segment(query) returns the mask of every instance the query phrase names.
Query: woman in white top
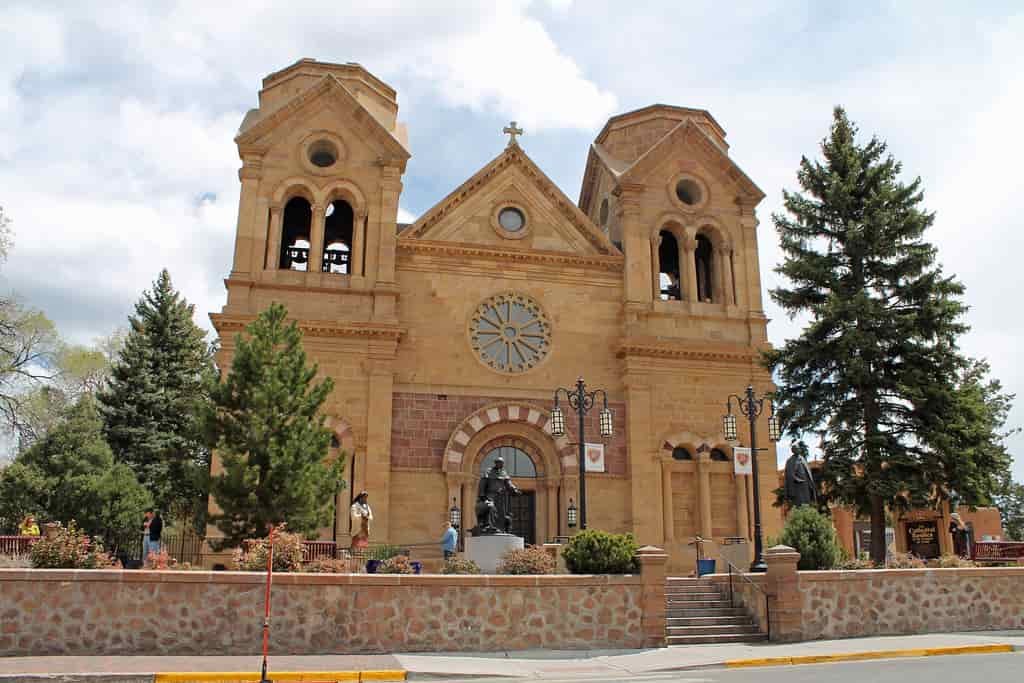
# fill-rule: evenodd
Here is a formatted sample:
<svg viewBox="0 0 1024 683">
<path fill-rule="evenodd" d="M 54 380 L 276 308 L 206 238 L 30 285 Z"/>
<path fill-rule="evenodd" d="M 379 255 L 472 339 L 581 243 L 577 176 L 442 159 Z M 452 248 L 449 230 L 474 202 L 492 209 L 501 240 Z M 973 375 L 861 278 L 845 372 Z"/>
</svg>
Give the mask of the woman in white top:
<svg viewBox="0 0 1024 683">
<path fill-rule="evenodd" d="M 373 518 L 372 511 L 368 503 L 368 491 L 361 491 L 354 500 L 350 510 L 352 526 L 352 534 L 351 549 L 358 549 L 367 548 L 369 541 L 370 524 Z"/>
</svg>

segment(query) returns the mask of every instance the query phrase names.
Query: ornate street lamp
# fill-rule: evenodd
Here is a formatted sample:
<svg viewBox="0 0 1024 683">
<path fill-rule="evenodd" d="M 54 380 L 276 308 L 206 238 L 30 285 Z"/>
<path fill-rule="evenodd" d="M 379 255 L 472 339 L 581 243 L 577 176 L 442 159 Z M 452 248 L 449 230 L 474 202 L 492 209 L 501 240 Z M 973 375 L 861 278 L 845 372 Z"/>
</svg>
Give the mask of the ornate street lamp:
<svg viewBox="0 0 1024 683">
<path fill-rule="evenodd" d="M 756 398 L 752 386 L 747 386 L 744 396 L 730 395 L 727 399 L 727 413 L 723 417 L 723 429 L 726 440 L 732 442 L 738 441 L 736 425 L 737 421 L 732 412 L 732 403 L 735 398 L 740 413 L 748 419 L 749 426 L 754 495 L 755 549 L 755 559 L 750 568 L 751 572 L 764 572 L 768 569 L 764 560 L 760 509 L 758 451 L 756 438 L 756 420 L 763 413 L 765 398 Z M 768 398 L 769 416 L 768 424 L 770 441 L 775 442 L 779 440 L 780 432 L 772 401 Z"/>
<path fill-rule="evenodd" d="M 562 437 L 566 434 L 564 414 L 559 405 L 560 394 L 564 392 L 570 407 L 577 412 L 578 422 L 579 494 L 580 499 L 579 510 L 579 526 L 582 531 L 586 529 L 585 441 L 584 432 L 584 420 L 586 413 L 592 409 L 599 393 L 603 400 L 603 407 L 599 413 L 599 431 L 602 437 L 607 438 L 613 436 L 613 412 L 609 409 L 606 391 L 599 389 L 587 393 L 584 380 L 581 376 L 577 381 L 574 389 L 557 388 L 554 394 L 554 407 L 551 412 L 551 434 L 556 437 Z"/>
<path fill-rule="evenodd" d="M 575 528 L 577 524 L 577 508 L 574 504 L 572 499 L 570 498 L 569 504 L 567 510 L 567 514 L 568 524 L 569 528 Z"/>
<path fill-rule="evenodd" d="M 449 511 L 449 520 L 453 528 L 457 530 L 460 528 L 461 522 L 461 511 L 456 502 L 456 498 L 454 496 L 452 500 L 452 505 Z"/>
</svg>

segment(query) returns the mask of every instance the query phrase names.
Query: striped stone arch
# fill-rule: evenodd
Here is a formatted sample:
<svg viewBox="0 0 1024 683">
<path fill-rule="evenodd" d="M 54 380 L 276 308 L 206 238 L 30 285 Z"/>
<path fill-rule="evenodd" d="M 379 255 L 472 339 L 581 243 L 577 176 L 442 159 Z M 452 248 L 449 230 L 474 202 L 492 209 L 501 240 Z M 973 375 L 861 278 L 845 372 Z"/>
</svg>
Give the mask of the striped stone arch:
<svg viewBox="0 0 1024 683">
<path fill-rule="evenodd" d="M 507 401 L 489 405 L 479 409 L 463 420 L 453 431 L 445 447 L 442 469 L 445 472 L 458 472 L 464 469 L 465 449 L 474 435 L 489 426 L 501 423 L 518 423 L 535 427 L 553 441 L 564 474 L 578 469 L 572 446 L 566 436 L 554 437 L 550 435 L 550 412 L 544 408 L 522 401 Z"/>
</svg>

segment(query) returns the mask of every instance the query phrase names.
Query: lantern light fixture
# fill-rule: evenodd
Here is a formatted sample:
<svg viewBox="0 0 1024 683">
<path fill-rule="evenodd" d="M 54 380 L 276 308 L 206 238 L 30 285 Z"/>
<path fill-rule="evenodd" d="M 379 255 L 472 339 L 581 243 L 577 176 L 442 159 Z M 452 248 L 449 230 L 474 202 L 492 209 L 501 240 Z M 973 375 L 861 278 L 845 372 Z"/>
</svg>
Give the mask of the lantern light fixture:
<svg viewBox="0 0 1024 683">
<path fill-rule="evenodd" d="M 568 526 L 571 528 L 575 528 L 577 524 L 578 518 L 578 511 L 571 497 L 567 509 L 567 514 Z"/>
<path fill-rule="evenodd" d="M 566 432 L 564 412 L 556 403 L 550 414 L 551 432 L 554 437 L 564 437 Z"/>
<path fill-rule="evenodd" d="M 729 442 L 735 442 L 738 440 L 737 429 L 737 421 L 735 415 L 732 414 L 731 411 L 723 417 L 723 428 L 725 440 Z"/>
<path fill-rule="evenodd" d="M 461 511 L 457 504 L 455 496 L 452 499 L 452 505 L 449 511 L 449 520 L 453 528 L 459 529 L 461 525 Z"/>
</svg>

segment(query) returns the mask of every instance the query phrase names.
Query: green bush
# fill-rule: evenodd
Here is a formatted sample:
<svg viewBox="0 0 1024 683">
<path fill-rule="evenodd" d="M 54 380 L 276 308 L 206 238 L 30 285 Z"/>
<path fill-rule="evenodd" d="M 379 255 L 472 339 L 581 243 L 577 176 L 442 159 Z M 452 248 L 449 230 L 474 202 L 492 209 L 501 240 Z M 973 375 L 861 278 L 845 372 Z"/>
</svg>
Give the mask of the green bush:
<svg viewBox="0 0 1024 683">
<path fill-rule="evenodd" d="M 382 561 L 377 570 L 377 574 L 414 574 L 415 571 L 407 555 L 396 555 L 392 557 Z"/>
<path fill-rule="evenodd" d="M 77 527 L 73 519 L 66 528 L 61 527 L 53 538 L 40 537 L 32 546 L 30 553 L 31 565 L 36 568 L 81 569 L 95 569 L 117 567 L 117 562 L 106 552 L 100 538 L 90 539 L 86 533 Z"/>
<path fill-rule="evenodd" d="M 631 534 L 615 534 L 597 530 L 584 530 L 572 537 L 563 551 L 563 557 L 570 572 L 574 574 L 621 574 L 638 573 L 639 567 L 636 558 L 637 544 Z"/>
<path fill-rule="evenodd" d="M 887 562 L 887 568 L 894 569 L 923 569 L 927 566 L 924 560 L 909 552 L 906 553 L 893 551 L 889 556 Z"/>
<path fill-rule="evenodd" d="M 273 559 L 273 572 L 298 572 L 302 570 L 304 540 L 301 535 L 281 531 L 275 533 L 273 545 L 274 552 Z M 266 538 L 254 541 L 248 550 L 236 549 L 234 553 L 233 562 L 235 568 L 244 571 L 266 571 L 268 558 L 268 543 Z"/>
<path fill-rule="evenodd" d="M 481 569 L 474 561 L 463 558 L 453 557 L 446 560 L 442 570 L 442 574 L 452 574 L 475 575 L 481 573 Z"/>
<path fill-rule="evenodd" d="M 843 560 L 844 554 L 830 518 L 820 513 L 813 506 L 805 505 L 791 511 L 778 541 L 799 551 L 801 556 L 798 566 L 799 570 L 831 570 Z"/>
<path fill-rule="evenodd" d="M 514 549 L 504 553 L 497 569 L 498 574 L 520 575 L 553 574 L 555 570 L 555 562 L 549 553 L 537 546 L 530 546 L 523 549 Z"/>
</svg>

